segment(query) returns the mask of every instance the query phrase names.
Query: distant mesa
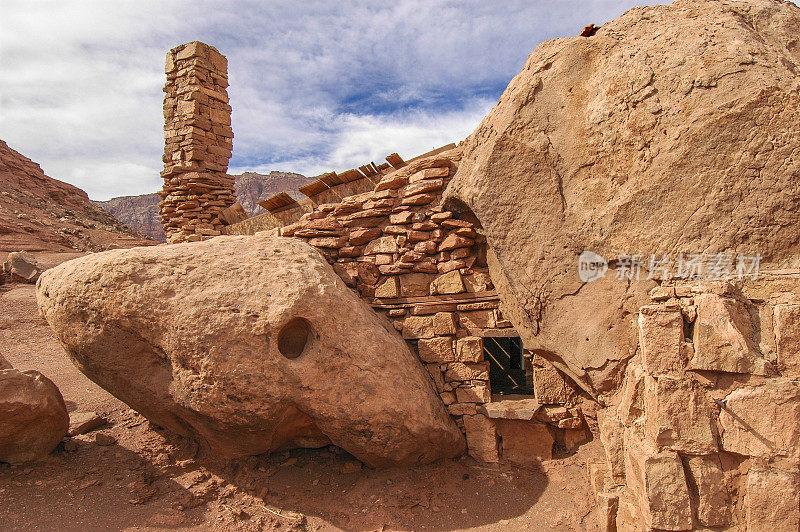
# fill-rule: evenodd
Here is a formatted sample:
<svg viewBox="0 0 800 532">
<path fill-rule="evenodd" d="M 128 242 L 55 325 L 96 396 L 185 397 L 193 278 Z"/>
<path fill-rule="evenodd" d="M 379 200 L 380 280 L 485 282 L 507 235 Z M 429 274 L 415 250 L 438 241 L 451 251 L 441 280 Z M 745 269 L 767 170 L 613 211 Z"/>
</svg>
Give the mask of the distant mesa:
<svg viewBox="0 0 800 532">
<path fill-rule="evenodd" d="M 237 202 L 241 204 L 248 216 L 255 216 L 266 212 L 257 202 L 284 191 L 299 200 L 302 196 L 296 189 L 308 183 L 310 179 L 298 173 L 273 171 L 268 174 L 249 172 L 231 176 L 235 179 L 235 193 Z M 124 196 L 105 201 L 93 202 L 110 213 L 124 224 L 160 242 L 166 242 L 166 237 L 162 227 L 158 204 L 160 199 L 157 193 L 134 196 Z"/>
</svg>

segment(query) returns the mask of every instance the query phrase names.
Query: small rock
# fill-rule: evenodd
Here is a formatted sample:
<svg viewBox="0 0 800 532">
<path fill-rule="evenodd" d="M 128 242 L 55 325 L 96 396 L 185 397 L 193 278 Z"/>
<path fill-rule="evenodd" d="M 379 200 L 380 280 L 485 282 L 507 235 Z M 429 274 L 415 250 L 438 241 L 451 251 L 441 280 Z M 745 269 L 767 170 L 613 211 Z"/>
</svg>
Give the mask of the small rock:
<svg viewBox="0 0 800 532">
<path fill-rule="evenodd" d="M 93 412 L 75 412 L 70 415 L 70 424 L 68 434 L 70 436 L 75 436 L 85 434 L 91 432 L 105 424 L 106 420 L 101 416 Z"/>
<path fill-rule="evenodd" d="M 7 260 L 3 263 L 2 267 L 3 273 L 10 273 L 14 279 L 30 283 L 35 283 L 44 269 L 36 260 L 33 256 L 22 251 L 9 253 Z"/>
<path fill-rule="evenodd" d="M 360 462 L 352 461 L 346 463 L 341 466 L 340 471 L 344 474 L 350 474 L 355 473 L 361 470 L 362 466 Z"/>
<path fill-rule="evenodd" d="M 64 450 L 68 452 L 72 452 L 76 451 L 79 447 L 79 445 L 77 441 L 73 439 L 67 439 L 64 443 L 63 448 L 64 446 Z"/>
<path fill-rule="evenodd" d="M 100 432 L 95 435 L 95 443 L 100 446 L 109 446 L 115 444 L 118 440 L 113 436 L 106 433 Z"/>
</svg>

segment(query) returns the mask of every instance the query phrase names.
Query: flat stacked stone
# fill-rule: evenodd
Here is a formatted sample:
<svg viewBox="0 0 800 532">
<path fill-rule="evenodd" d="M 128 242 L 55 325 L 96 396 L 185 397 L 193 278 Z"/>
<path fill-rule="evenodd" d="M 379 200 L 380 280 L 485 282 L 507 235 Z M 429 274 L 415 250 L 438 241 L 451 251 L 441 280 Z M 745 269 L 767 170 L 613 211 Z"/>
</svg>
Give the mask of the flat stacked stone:
<svg viewBox="0 0 800 532">
<path fill-rule="evenodd" d="M 504 432 L 504 439 L 531 440 L 544 449 L 552 449 L 553 439 L 545 425 L 550 425 L 562 446 L 572 449 L 585 440 L 586 428 L 571 385 L 551 366 L 534 356 L 535 364 L 529 373 L 543 406 L 533 420 L 507 422 L 490 418 L 484 407 L 492 401 L 488 361 L 484 359 L 483 336 L 487 330 L 510 329 L 512 325 L 499 308 L 499 298 L 469 301 L 469 297 L 493 290 L 486 260 L 486 239 L 478 225 L 441 205 L 442 193 L 455 172 L 460 158 L 460 149 L 452 150 L 411 162 L 382 175 L 372 191 L 345 197 L 340 203 L 319 205 L 296 222 L 278 229 L 278 234 L 301 239 L 316 247 L 347 285 L 357 290 L 361 296 L 378 304 L 400 300 L 444 296 L 448 299 L 407 304 L 404 308 L 379 308 L 406 340 L 413 344 L 448 410 L 467 437 L 470 455 L 483 462 L 498 462 L 497 432 Z M 532 460 L 549 459 L 549 452 L 524 447 L 524 453 L 533 452 Z M 529 424 L 521 429 L 514 424 Z M 508 459 L 520 462 L 509 453 Z M 458 302 L 458 294 L 466 298 Z"/>
<path fill-rule="evenodd" d="M 169 243 L 198 241 L 221 234 L 220 212 L 235 202 L 233 178 L 227 175 L 228 162 L 232 153 L 231 109 L 227 92 L 227 59 L 213 47 L 196 41 L 175 48 L 167 53 L 165 70 L 168 80 L 164 88 L 165 148 L 163 159 L 165 167 L 161 174 L 164 179 L 163 189 L 159 194 L 163 200 L 159 203 L 163 226 Z"/>
</svg>

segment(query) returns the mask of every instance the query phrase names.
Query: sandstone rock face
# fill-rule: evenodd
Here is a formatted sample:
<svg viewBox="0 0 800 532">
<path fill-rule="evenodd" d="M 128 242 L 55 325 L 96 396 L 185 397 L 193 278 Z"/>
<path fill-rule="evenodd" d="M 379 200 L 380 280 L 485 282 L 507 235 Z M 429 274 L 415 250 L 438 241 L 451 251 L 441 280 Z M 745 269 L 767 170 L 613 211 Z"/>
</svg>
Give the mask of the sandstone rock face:
<svg viewBox="0 0 800 532">
<path fill-rule="evenodd" d="M 295 446 L 319 446 L 333 442 L 371 466 L 423 462 L 462 454 L 465 440 L 442 403 L 427 372 L 392 327 L 348 289 L 315 249 L 297 240 L 259 235 L 251 237 L 221 237 L 200 243 L 108 252 L 76 259 L 47 271 L 40 279 L 37 295 L 40 309 L 78 368 L 94 381 L 156 423 L 197 438 L 206 447 L 221 455 L 244 456 Z"/>
<path fill-rule="evenodd" d="M 721 371 L 736 373 L 751 373 L 765 375 L 765 363 L 753 342 L 753 329 L 749 313 L 743 303 L 714 294 L 702 294 L 696 298 L 697 314 L 694 330 L 694 355 L 689 365 L 690 369 Z"/>
<path fill-rule="evenodd" d="M 692 454 L 704 454 L 716 452 L 718 448 L 716 429 L 714 419 L 713 403 L 703 392 L 701 387 L 688 378 L 672 378 L 665 376 L 654 378 L 647 376 L 645 380 L 644 403 L 646 413 L 645 430 L 651 444 L 658 450 L 667 449 Z"/>
<path fill-rule="evenodd" d="M 775 308 L 774 316 L 775 326 L 775 338 L 777 346 L 777 362 L 781 371 L 784 375 L 796 377 L 800 376 L 800 305 L 780 305 Z"/>
<path fill-rule="evenodd" d="M 746 523 L 748 532 L 772 532 L 780 530 L 797 530 L 800 526 L 800 478 L 796 467 L 792 470 L 786 470 L 778 467 L 756 466 L 750 470 L 747 478 L 746 493 Z"/>
<path fill-rule="evenodd" d="M 797 265 L 797 243 L 800 239 L 800 160 L 789 156 L 800 147 L 800 95 L 796 73 L 800 70 L 800 47 L 795 46 L 800 10 L 795 4 L 760 0 L 729 2 L 682 0 L 667 6 L 636 8 L 600 28 L 594 36 L 557 39 L 540 44 L 488 116 L 464 143 L 463 159 L 445 194 L 446 200 L 476 214 L 486 233 L 493 276 L 510 319 L 528 347 L 543 350 L 560 363 L 587 389 L 597 394 L 614 386 L 619 370 L 633 353 L 631 317 L 642 304 L 640 294 L 654 285 L 646 280 L 649 254 L 668 254 L 674 263 L 679 253 L 761 253 L 763 265 Z M 578 276 L 578 256 L 588 249 L 611 261 L 625 254 L 644 254 L 643 275 L 630 283 L 614 278 L 625 271 L 613 262 L 605 277 L 585 284 Z"/>
<path fill-rule="evenodd" d="M 718 457 L 706 456 L 693 456 L 687 460 L 688 467 L 698 492 L 697 515 L 698 519 L 702 525 L 712 527 L 726 526 L 730 524 L 732 511 L 730 497 L 726 489 L 724 475 Z"/>
<path fill-rule="evenodd" d="M 654 453 L 652 449 L 633 438 L 626 438 L 626 447 L 625 464 L 628 483 L 638 500 L 640 513 L 648 527 L 654 529 L 679 531 L 692 529 L 692 516 L 689 492 L 682 463 L 678 454 L 674 452 Z"/>
<path fill-rule="evenodd" d="M 11 369 L 12 369 L 12 365 L 0 354 L 0 370 Z"/>
<path fill-rule="evenodd" d="M 776 454 L 800 458 L 800 383 L 786 379 L 776 379 L 759 386 L 739 388 L 725 398 L 725 406 L 720 415 L 720 423 L 722 427 L 723 448 L 728 451 L 750 456 L 769 457 Z"/>
<path fill-rule="evenodd" d="M 681 353 L 680 344 L 684 341 L 683 318 L 679 308 L 664 308 L 660 306 L 648 306 L 641 309 L 638 321 L 639 326 L 643 365 L 649 374 L 655 376 L 679 373 L 685 368 L 686 361 L 681 359 Z"/>
<path fill-rule="evenodd" d="M 32 461 L 49 454 L 67 433 L 69 422 L 69 418 L 64 401 L 58 388 L 48 379 L 38 372 L 34 371 L 21 372 L 14 369 L 2 369 L 4 360 L 0 359 L 0 462 L 8 462 L 14 464 Z"/>
</svg>

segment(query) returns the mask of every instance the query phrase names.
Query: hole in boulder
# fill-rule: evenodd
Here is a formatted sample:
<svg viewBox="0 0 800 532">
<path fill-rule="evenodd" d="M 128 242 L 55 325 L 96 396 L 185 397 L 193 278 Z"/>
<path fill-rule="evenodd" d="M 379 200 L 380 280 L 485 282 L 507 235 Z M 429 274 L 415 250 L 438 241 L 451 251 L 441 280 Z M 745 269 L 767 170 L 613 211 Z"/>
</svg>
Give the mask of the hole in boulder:
<svg viewBox="0 0 800 532">
<path fill-rule="evenodd" d="M 280 331 L 278 337 L 278 348 L 281 354 L 289 359 L 294 359 L 300 356 L 303 352 L 308 342 L 311 331 L 310 323 L 305 318 L 294 318 L 287 323 Z"/>
</svg>

